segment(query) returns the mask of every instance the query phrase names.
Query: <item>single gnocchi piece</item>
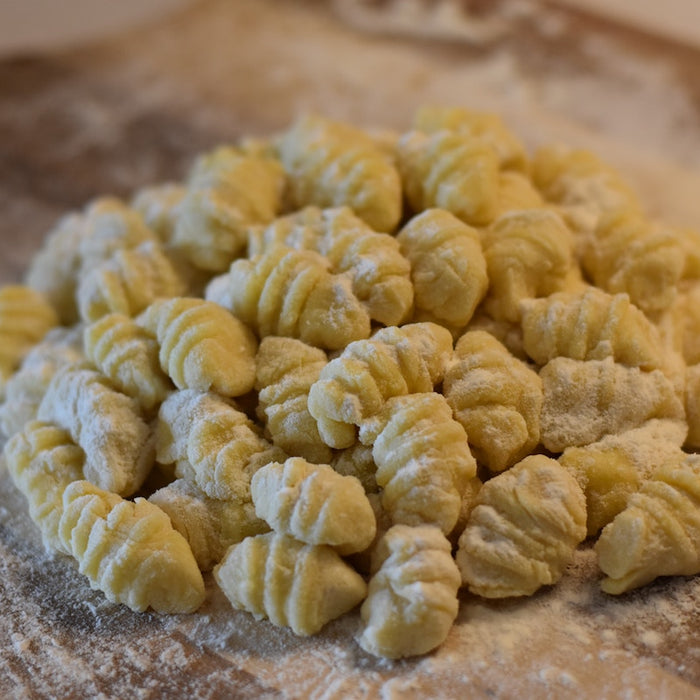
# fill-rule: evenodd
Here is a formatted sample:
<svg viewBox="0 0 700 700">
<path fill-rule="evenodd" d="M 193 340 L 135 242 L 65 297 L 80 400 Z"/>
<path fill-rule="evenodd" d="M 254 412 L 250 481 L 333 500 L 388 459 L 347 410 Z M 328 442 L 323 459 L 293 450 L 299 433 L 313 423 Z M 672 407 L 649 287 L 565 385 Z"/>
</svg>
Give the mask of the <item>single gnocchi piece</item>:
<svg viewBox="0 0 700 700">
<path fill-rule="evenodd" d="M 442 381 L 447 363 L 452 353 L 452 337 L 446 329 L 434 323 L 427 322 L 380 329 L 371 338 L 348 344 L 340 355 L 325 366 L 309 392 L 308 408 L 318 425 L 319 432 L 325 443 L 335 448 L 351 447 L 356 439 L 357 426 L 380 410 L 389 397 L 430 391 Z"/>
<path fill-rule="evenodd" d="M 567 447 L 585 445 L 599 440 L 606 435 L 617 433 L 637 427 L 654 418 L 684 422 L 684 408 L 672 382 L 660 371 L 643 372 L 638 368 L 627 367 L 616 363 L 609 357 L 604 360 L 579 361 L 561 357 L 551 360 L 540 372 L 543 389 L 543 400 L 541 416 L 541 442 L 551 452 L 561 452 Z"/>
<path fill-rule="evenodd" d="M 343 556 L 365 550 L 373 542 L 376 532 L 376 523 L 373 510 L 360 482 L 353 477 L 340 475 L 328 465 L 310 463 L 299 457 L 291 457 L 283 463 L 273 462 L 261 467 L 253 476 L 251 482 L 251 494 L 256 514 L 267 522 L 273 530 L 287 534 L 304 543 L 331 546 Z"/>
<path fill-rule="evenodd" d="M 602 217 L 582 255 L 582 267 L 596 285 L 612 293 L 628 293 L 632 303 L 648 314 L 658 313 L 670 307 L 677 292 L 678 284 L 684 273 L 686 262 L 685 251 L 674 230 L 652 222 L 642 215 L 628 212 L 622 212 Z"/>
<path fill-rule="evenodd" d="M 497 211 L 499 190 L 499 157 L 492 147 L 480 138 L 452 131 L 442 130 L 428 134 L 414 130 L 403 135 L 397 145 L 397 161 L 403 184 L 406 198 L 412 212 L 417 213 L 430 208 L 438 208 L 447 210 L 466 223 L 475 226 L 484 226 L 492 221 Z"/>
<path fill-rule="evenodd" d="M 132 319 L 124 314 L 111 313 L 88 325 L 84 331 L 84 347 L 86 357 L 106 376 L 111 380 L 119 391 L 137 400 L 146 413 L 159 405 L 174 388 L 169 378 L 162 370 L 159 361 L 159 349 L 157 341 Z"/>
<path fill-rule="evenodd" d="M 619 172 L 590 151 L 555 145 L 537 149 L 531 159 L 531 173 L 534 183 L 548 201 L 557 204 L 567 222 L 585 245 L 603 216 L 625 211 L 641 212 L 642 206 L 636 194 Z"/>
<path fill-rule="evenodd" d="M 594 287 L 588 287 L 580 293 L 559 292 L 542 299 L 528 299 L 521 303 L 522 316 L 523 346 L 528 356 L 540 366 L 557 357 L 566 357 L 576 360 L 601 360 L 611 356 L 618 363 L 647 370 L 660 369 L 663 365 L 663 346 L 657 329 L 638 308 L 631 303 L 628 294 L 611 294 Z"/>
<path fill-rule="evenodd" d="M 129 502 L 113 493 L 101 489 L 87 481 L 76 481 L 67 486 L 63 494 L 63 511 L 59 525 L 59 534 L 64 547 L 77 560 L 80 573 L 87 577 L 92 588 L 101 590 L 110 602 L 123 604 L 138 612 L 151 608 L 158 613 L 191 613 L 203 603 L 205 596 L 204 582 L 193 555 L 185 539 L 173 528 L 167 515 L 156 506 L 141 497 Z"/>
<path fill-rule="evenodd" d="M 329 362 L 324 351 L 292 338 L 268 336 L 261 341 L 256 358 L 256 377 L 255 388 L 258 393 L 258 412 L 273 443 L 289 454 L 297 455 L 316 463 L 328 463 L 332 456 L 332 450 L 321 440 L 316 422 L 308 409 L 308 394 L 313 383 L 318 380 L 321 370 Z"/>
<path fill-rule="evenodd" d="M 570 471 L 586 495 L 587 527 L 588 536 L 595 536 L 624 509 L 630 496 L 638 491 L 642 483 L 661 465 L 670 461 L 677 461 L 686 436 L 686 427 L 681 421 L 655 420 L 649 421 L 640 427 L 605 437 L 600 441 L 579 447 L 573 446 L 566 449 L 558 460 L 561 465 Z"/>
<path fill-rule="evenodd" d="M 362 628 L 357 641 L 364 650 L 374 655 L 391 659 L 424 654 L 439 646 L 445 640 L 458 612 L 458 592 L 461 582 L 460 572 L 451 554 L 451 544 L 436 527 L 395 525 L 382 536 L 373 554 L 373 566 L 376 570 L 369 583 L 368 594 L 361 608 Z"/>
<path fill-rule="evenodd" d="M 499 187 L 497 213 L 493 219 L 497 219 L 511 211 L 544 208 L 545 201 L 528 176 L 521 172 L 513 170 L 506 170 L 499 173 Z"/>
<path fill-rule="evenodd" d="M 67 365 L 59 369 L 51 380 L 39 406 L 37 416 L 39 420 L 55 423 L 70 433 L 71 437 L 85 451 L 86 459 L 84 468 L 85 478 L 102 488 L 126 496 L 133 494 L 141 486 L 154 463 L 153 435 L 151 429 L 142 416 L 138 403 L 133 399 L 117 391 L 105 376 L 94 370 L 87 362 Z"/>
<path fill-rule="evenodd" d="M 217 277 L 207 289 L 206 298 L 215 301 L 256 330 L 260 338 L 272 335 L 294 337 L 312 345 L 326 349 L 342 349 L 347 343 L 369 336 L 371 324 L 368 312 L 353 292 L 350 278 L 344 275 L 334 275 L 329 270 L 329 262 L 318 253 L 308 250 L 294 250 L 280 244 L 253 258 L 234 261 L 223 282 Z"/>
<path fill-rule="evenodd" d="M 142 188 L 135 192 L 129 205 L 141 215 L 147 226 L 155 233 L 162 244 L 168 245 L 172 239 L 179 206 L 188 190 L 184 184 L 173 182 L 167 182 Z"/>
<path fill-rule="evenodd" d="M 96 266 L 110 259 L 117 251 L 135 249 L 147 242 L 158 243 L 157 235 L 148 228 L 140 214 L 116 197 L 101 197 L 89 203 L 83 213 L 83 232 L 78 238 L 80 269 L 79 274 L 81 278 Z"/>
<path fill-rule="evenodd" d="M 0 288 L 0 399 L 4 396 L 5 385 L 32 347 L 39 342 L 48 331 L 59 324 L 58 316 L 44 295 L 25 285 L 8 285 Z"/>
<path fill-rule="evenodd" d="M 186 479 L 177 479 L 154 493 L 147 499 L 167 514 L 175 530 L 179 532 L 189 544 L 200 571 L 209 571 L 219 563 L 230 546 L 241 541 L 247 537 L 263 533 L 269 530 L 267 523 L 257 517 L 252 503 L 215 499 L 209 497 L 194 484 Z"/>
<path fill-rule="evenodd" d="M 377 467 L 375 479 L 382 492 L 382 506 L 391 516 L 393 522 L 411 525 L 434 525 L 447 535 L 455 527 L 460 511 L 462 495 L 469 480 L 476 475 L 476 462 L 469 448 L 467 435 L 462 425 L 453 419 L 451 409 L 443 396 L 435 392 L 398 396 L 388 399 L 380 412 L 362 424 L 359 437 L 362 444 L 373 444 L 372 455 Z"/>
<path fill-rule="evenodd" d="M 5 395 L 4 402 L 0 403 L 0 431 L 7 437 L 19 432 L 27 422 L 36 418 L 40 403 L 53 376 L 60 367 L 86 360 L 82 348 L 82 330 L 80 326 L 68 329 L 61 325 L 50 330 L 27 354 L 18 370 L 10 377 L 5 386 Z"/>
<path fill-rule="evenodd" d="M 700 460 L 699 456 L 680 453 L 676 461 L 662 465 L 655 472 L 628 501 L 626 508 L 603 530 L 595 546 L 599 566 L 605 576 L 601 583 L 602 590 L 607 593 L 617 595 L 646 584 L 660 576 L 683 575 L 694 575 L 700 572 Z"/>
<path fill-rule="evenodd" d="M 375 231 L 391 233 L 398 225 L 401 215 L 402 194 L 399 175 L 390 157 L 363 131 L 347 124 L 312 115 L 299 118 L 281 137 L 277 148 L 288 178 L 289 195 L 294 207 L 299 208 L 312 204 L 322 207 L 348 206 Z"/>
<path fill-rule="evenodd" d="M 455 346 L 454 362 L 447 369 L 443 388 L 446 399 L 453 411 L 456 420 L 465 428 L 473 451 L 478 461 L 494 472 L 502 471 L 531 453 L 540 441 L 540 415 L 543 399 L 542 383 L 537 373 L 510 353 L 496 338 L 486 331 L 474 330 L 462 335 Z"/>
<path fill-rule="evenodd" d="M 529 168 L 527 152 L 523 144 L 505 124 L 498 114 L 455 107 L 431 106 L 420 107 L 414 115 L 413 124 L 415 129 L 428 133 L 444 130 L 456 132 L 477 138 L 491 146 L 498 155 L 499 166 L 507 172 L 526 172 Z"/>
<path fill-rule="evenodd" d="M 255 380 L 255 356 L 257 349 L 257 342 L 252 332 L 243 322 L 215 303 L 192 297 L 177 297 L 154 301 L 137 319 L 138 323 L 157 339 L 159 346 L 159 358 L 161 367 L 179 389 L 195 389 L 199 391 L 213 391 L 225 396 L 240 396 L 251 390 Z"/>
<path fill-rule="evenodd" d="M 324 256 L 331 264 L 330 270 L 336 274 L 347 274 L 351 279 L 354 293 L 367 310 L 371 318 L 386 325 L 395 325 L 405 321 L 411 310 L 413 299 L 413 287 L 411 282 L 409 261 L 403 255 L 395 238 L 385 233 L 377 233 L 347 207 L 323 209 L 310 205 L 298 212 L 277 219 L 266 228 L 252 229 L 249 234 L 248 252 L 251 257 L 262 253 L 271 246 L 282 245 L 299 250 L 313 250 Z"/>
<path fill-rule="evenodd" d="M 158 242 L 149 241 L 133 249 L 118 250 L 107 260 L 97 265 L 83 274 L 77 292 L 77 298 L 81 319 L 86 322 L 92 322 L 110 313 L 119 313 L 132 317 L 137 315 L 158 298 L 177 297 L 185 292 L 185 285 Z"/>
<path fill-rule="evenodd" d="M 575 478 L 554 460 L 542 455 L 530 455 L 508 470 L 485 482 L 479 491 L 465 529 L 460 537 L 456 559 L 464 583 L 472 593 L 488 598 L 531 595 L 542 586 L 557 583 L 573 556 L 576 548 L 586 535 L 586 520 L 585 497 Z"/>
<path fill-rule="evenodd" d="M 14 434 L 4 447 L 4 455 L 9 473 L 15 485 L 27 499 L 29 515 L 40 531 L 46 550 L 68 553 L 64 548 L 59 536 L 59 524 L 63 509 L 63 493 L 68 484 L 83 478 L 84 452 L 72 440 L 68 433 L 53 424 L 31 420 L 27 423 L 22 431 Z"/>
<path fill-rule="evenodd" d="M 285 456 L 280 449 L 275 449 L 259 435 L 246 415 L 237 409 L 233 402 L 213 393 L 204 393 L 191 390 L 182 390 L 172 394 L 161 404 L 156 430 L 156 460 L 162 464 L 176 464 L 175 475 L 190 480 L 210 498 L 240 502 L 250 502 L 250 480 L 253 473 L 264 464 Z"/>
<path fill-rule="evenodd" d="M 246 244 L 246 229 L 250 226 L 270 223 L 281 207 L 284 188 L 284 175 L 281 164 L 274 158 L 251 154 L 230 146 L 221 146 L 200 156 L 193 165 L 187 181 L 187 191 L 178 205 L 171 245 L 185 255 L 195 266 L 213 273 L 225 271 L 234 259 L 243 252 Z"/>
<path fill-rule="evenodd" d="M 434 320 L 449 326 L 462 327 L 468 323 L 489 287 L 486 264 L 478 232 L 446 210 L 429 209 L 414 217 L 402 228 L 397 237 L 402 252 L 410 262 L 411 276 L 415 291 L 415 318 L 422 320 Z"/>
<path fill-rule="evenodd" d="M 222 561 L 214 570 L 215 580 L 234 608 L 248 611 L 257 619 L 267 619 L 276 626 L 289 626 L 296 635 L 305 636 L 315 634 L 327 623 L 351 610 L 365 598 L 367 586 L 363 578 L 348 565 L 332 547 L 325 545 L 311 545 L 300 542 L 285 534 L 272 532 L 247 538 L 231 547 Z"/>
<path fill-rule="evenodd" d="M 520 319 L 520 304 L 522 300 L 547 296 L 564 288 L 573 265 L 573 236 L 559 215 L 550 209 L 541 208 L 509 212 L 498 219 L 483 233 L 482 242 L 489 282 L 489 292 L 484 303 L 487 311 L 493 317 L 515 322 Z"/>
<path fill-rule="evenodd" d="M 74 212 L 61 217 L 47 234 L 41 247 L 31 260 L 24 278 L 25 284 L 45 296 L 57 313 L 61 323 L 67 325 L 74 324 L 79 318 L 76 293 L 81 265 L 80 240 L 86 233 L 85 218 L 82 213 Z"/>
</svg>

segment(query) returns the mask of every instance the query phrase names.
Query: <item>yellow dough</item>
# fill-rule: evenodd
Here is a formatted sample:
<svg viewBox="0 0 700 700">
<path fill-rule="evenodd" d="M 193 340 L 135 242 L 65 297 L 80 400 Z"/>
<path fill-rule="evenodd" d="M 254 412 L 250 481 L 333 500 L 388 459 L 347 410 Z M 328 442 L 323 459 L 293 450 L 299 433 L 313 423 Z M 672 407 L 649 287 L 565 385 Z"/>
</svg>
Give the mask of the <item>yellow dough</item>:
<svg viewBox="0 0 700 700">
<path fill-rule="evenodd" d="M 599 565 L 606 577 L 601 584 L 603 591 L 612 594 L 619 594 L 650 582 L 659 576 L 680 575 L 693 575 L 700 572 L 700 456 L 679 454 L 677 461 L 661 465 L 647 482 L 643 484 L 638 493 L 631 495 L 625 508 L 603 531 L 595 547 Z"/>
<path fill-rule="evenodd" d="M 178 388 L 217 392 L 224 396 L 239 396 L 251 390 L 255 379 L 255 357 L 257 342 L 252 332 L 243 322 L 215 303 L 196 298 L 175 297 L 154 302 L 138 317 L 138 323 L 157 339 L 159 346 L 159 358 L 161 366 Z"/>
<path fill-rule="evenodd" d="M 208 571 L 219 563 L 230 546 L 241 541 L 246 537 L 266 532 L 270 529 L 265 522 L 257 517 L 252 503 L 210 498 L 191 481 L 181 478 L 154 492 L 148 499 L 167 514 L 173 526 L 187 541 L 201 571 Z"/>
<path fill-rule="evenodd" d="M 168 376 L 162 371 L 159 361 L 159 349 L 157 341 L 131 318 L 120 313 L 113 313 L 104 316 L 84 329 L 84 348 L 86 357 L 106 376 L 111 380 L 119 391 L 135 399 L 146 412 L 158 406 L 174 388 Z"/>
<path fill-rule="evenodd" d="M 370 333 L 370 320 L 368 312 L 353 292 L 350 277 L 332 274 L 329 269 L 330 263 L 318 253 L 308 250 L 294 250 L 282 245 L 275 245 L 254 258 L 237 260 L 232 264 L 228 274 L 215 280 L 207 289 L 206 298 L 217 302 L 255 329 L 259 336 L 278 335 L 293 337 L 324 349 L 339 349 L 354 340 L 368 337 Z"/>
<path fill-rule="evenodd" d="M 256 379 L 255 388 L 258 393 L 258 413 L 273 443 L 289 454 L 297 455 L 316 463 L 328 463 L 332 457 L 332 450 L 321 440 L 316 422 L 308 409 L 308 394 L 313 383 L 318 380 L 321 371 L 328 361 L 326 354 L 321 350 L 308 345 L 297 339 L 273 336 L 268 336 L 261 341 L 256 358 Z"/>
<path fill-rule="evenodd" d="M 578 545 L 586 536 L 585 496 L 574 477 L 554 460 L 542 455 L 530 455 L 508 470 L 487 481 L 479 491 L 465 529 L 459 539 L 459 547 L 456 558 L 465 584 L 471 592 L 489 598 L 531 595 L 542 586 L 556 583 L 562 576 Z"/>
<path fill-rule="evenodd" d="M 83 478 L 83 465 L 85 458 L 83 450 L 74 443 L 67 432 L 50 423 L 29 421 L 21 432 L 16 432 L 5 445 L 4 453 L 9 473 L 15 485 L 26 497 L 30 516 L 39 529 L 46 549 L 70 553 L 64 547 L 59 536 L 59 524 L 63 509 L 63 492 L 70 483 Z"/>
<path fill-rule="evenodd" d="M 192 390 L 181 390 L 172 394 L 161 404 L 156 430 L 156 458 L 160 464 L 176 464 L 176 475 L 189 479 L 210 498 L 243 502 L 250 501 L 250 478 L 259 467 L 280 457 L 284 453 L 273 447 L 254 430 L 252 423 L 233 403 L 214 393 L 203 393 Z"/>
<path fill-rule="evenodd" d="M 428 209 L 410 220 L 401 230 L 397 236 L 402 252 L 411 263 L 411 278 L 415 291 L 415 317 L 419 320 L 431 320 L 451 326 L 461 327 L 467 324 L 488 289 L 488 275 L 478 231 L 461 221 L 448 211 L 440 209 Z"/>
<path fill-rule="evenodd" d="M 288 535 L 273 532 L 248 538 L 230 548 L 224 559 L 214 570 L 215 579 L 233 607 L 251 612 L 257 619 L 269 619 L 273 625 L 290 627 L 296 635 L 305 636 L 315 634 L 328 622 L 346 613 L 364 599 L 367 587 L 362 577 L 343 561 L 334 549 L 326 545 L 310 545 L 298 541 Z"/>
<path fill-rule="evenodd" d="M 476 475 L 476 463 L 470 451 L 464 427 L 452 418 L 452 412 L 446 400 L 439 393 L 432 392 L 390 397 L 378 414 L 361 425 L 359 437 L 363 444 L 373 444 L 372 456 L 377 467 L 376 482 L 381 489 L 382 507 L 389 513 L 393 522 L 411 525 L 433 524 L 447 534 L 455 527 L 460 511 L 462 495 L 469 480 Z"/>
<path fill-rule="evenodd" d="M 375 231 L 391 233 L 398 224 L 401 214 L 401 183 L 391 158 L 363 131 L 347 124 L 312 115 L 308 115 L 297 120 L 281 137 L 278 145 L 279 155 L 288 177 L 289 194 L 294 206 L 300 208 L 311 204 L 323 207 L 348 206 Z"/>
<path fill-rule="evenodd" d="M 430 391 L 443 379 L 447 363 L 452 353 L 452 339 L 449 331 L 434 323 L 417 323 L 380 329 L 369 339 L 350 343 L 339 356 L 327 364 L 322 370 L 319 378 L 310 388 L 308 406 L 311 415 L 316 419 L 321 437 L 331 447 L 340 448 L 351 447 L 356 437 L 356 426 L 379 411 L 388 397 Z"/>
<path fill-rule="evenodd" d="M 299 250 L 313 250 L 323 255 L 330 263 L 332 273 L 345 273 L 351 278 L 353 291 L 372 319 L 387 325 L 395 325 L 405 321 L 410 313 L 413 300 L 413 288 L 410 277 L 410 264 L 403 255 L 395 238 L 385 233 L 378 233 L 371 228 L 349 208 L 320 209 L 314 206 L 309 206 L 297 212 L 277 219 L 266 228 L 252 229 L 249 233 L 248 256 L 252 257 L 275 245 L 283 245 Z"/>
<path fill-rule="evenodd" d="M 304 543 L 333 546 L 342 556 L 365 550 L 374 540 L 376 529 L 374 513 L 360 482 L 356 478 L 339 474 L 328 465 L 312 464 L 299 457 L 291 457 L 283 463 L 272 462 L 260 468 L 253 476 L 251 482 L 251 494 L 256 514 L 267 522 L 273 530 L 287 534 Z"/>
<path fill-rule="evenodd" d="M 393 525 L 380 540 L 373 555 L 374 574 L 370 579 L 367 597 L 360 610 L 363 624 L 358 640 L 361 647 L 373 655 L 390 658 L 398 658 L 426 653 L 440 645 L 445 639 L 457 615 L 458 609 L 457 593 L 461 582 L 459 570 L 452 557 L 450 543 L 437 528 L 426 526 L 411 527 L 404 525 Z"/>
<path fill-rule="evenodd" d="M 53 327 L 58 325 L 59 320 L 53 308 L 42 294 L 25 285 L 9 285 L 0 288 L 0 399 L 4 396 L 5 384 L 30 350 Z"/>
<path fill-rule="evenodd" d="M 565 288 L 573 266 L 573 237 L 563 221 L 553 210 L 543 208 L 513 211 L 503 215 L 484 231 L 482 241 L 489 282 L 489 288 L 484 308 L 495 318 L 514 322 L 520 319 L 520 303 L 526 299 L 543 297 Z"/>
<path fill-rule="evenodd" d="M 39 420 L 53 422 L 69 432 L 73 440 L 82 447 L 86 454 L 85 477 L 101 488 L 125 496 L 133 494 L 142 484 L 154 463 L 153 432 L 142 416 L 139 405 L 135 400 L 116 390 L 109 380 L 86 363 L 66 365 L 57 371 L 50 382 L 40 404 L 37 414 Z"/>
<path fill-rule="evenodd" d="M 113 312 L 121 313 L 128 316 L 135 316 L 157 299 L 182 295 L 185 290 L 185 284 L 178 274 L 170 260 L 155 241 L 149 241 L 133 249 L 118 250 L 107 260 L 87 271 L 82 277 L 77 290 L 77 301 L 81 318 L 86 322 L 96 321 L 103 316 Z"/>
<path fill-rule="evenodd" d="M 171 245 L 182 253 L 195 266 L 211 272 L 223 272 L 246 247 L 246 227 L 270 222 L 281 207 L 284 188 L 284 175 L 281 164 L 274 158 L 249 154 L 231 146 L 221 146 L 198 157 L 189 174 L 186 191 L 177 208 Z"/>
<path fill-rule="evenodd" d="M 477 459 L 494 472 L 502 471 L 532 452 L 538 443 L 540 435 L 540 412 L 542 404 L 542 383 L 538 375 L 523 362 L 512 356 L 500 342 L 486 331 L 476 330 L 465 333 L 455 345 L 455 360 L 445 373 L 444 394 L 458 421 L 464 426 Z"/>
<path fill-rule="evenodd" d="M 172 528 L 169 518 L 163 511 L 143 498 L 138 498 L 132 502 L 97 487 L 87 481 L 75 481 L 66 487 L 63 496 L 63 511 L 59 525 L 59 534 L 64 547 L 78 561 L 80 573 L 87 577 L 92 587 L 102 591 L 109 601 L 124 604 L 136 611 L 143 611 L 149 608 L 162 613 L 183 613 L 195 611 L 205 599 L 204 582 L 188 544 L 182 536 Z"/>
<path fill-rule="evenodd" d="M 533 299 L 522 302 L 522 315 L 523 343 L 525 351 L 537 364 L 544 365 L 550 360 L 560 356 L 578 360 L 600 360 L 610 357 L 622 364 L 647 370 L 658 369 L 663 365 L 664 350 L 659 332 L 641 311 L 631 303 L 627 294 L 611 295 L 595 287 L 588 287 L 577 293 L 559 292 L 542 299 Z"/>
</svg>

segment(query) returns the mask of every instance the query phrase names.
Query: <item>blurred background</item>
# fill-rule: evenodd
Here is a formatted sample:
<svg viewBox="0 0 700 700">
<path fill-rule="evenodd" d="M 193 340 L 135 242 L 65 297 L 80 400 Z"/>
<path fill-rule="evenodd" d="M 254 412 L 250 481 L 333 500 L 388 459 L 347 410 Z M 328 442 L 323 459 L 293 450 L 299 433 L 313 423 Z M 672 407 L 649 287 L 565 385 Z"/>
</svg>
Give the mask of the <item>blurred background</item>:
<svg viewBox="0 0 700 700">
<path fill-rule="evenodd" d="M 666 0 L 663 4 L 641 0 L 241 0 L 0 0 L 0 245 L 0 281 L 18 280 L 29 256 L 58 217 L 99 194 L 127 195 L 145 184 L 182 178 L 195 153 L 243 134 L 264 134 L 283 128 L 299 113 L 315 111 L 362 125 L 407 129 L 416 107 L 430 102 L 499 112 L 530 147 L 554 141 L 589 147 L 623 170 L 646 198 L 649 212 L 700 228 L 700 80 L 696 77 L 700 58 L 700 3 L 695 0 Z"/>
</svg>

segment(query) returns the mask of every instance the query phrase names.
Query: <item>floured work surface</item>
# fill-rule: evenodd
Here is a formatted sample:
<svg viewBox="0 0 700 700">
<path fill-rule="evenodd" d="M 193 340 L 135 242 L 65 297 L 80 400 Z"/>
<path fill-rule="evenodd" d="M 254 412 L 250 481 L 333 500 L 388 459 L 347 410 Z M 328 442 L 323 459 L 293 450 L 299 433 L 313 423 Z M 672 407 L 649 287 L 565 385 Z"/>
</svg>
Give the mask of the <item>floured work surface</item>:
<svg viewBox="0 0 700 700">
<path fill-rule="evenodd" d="M 0 118 L 11 129 L 2 166 L 2 283 L 16 279 L 43 234 L 58 215 L 101 193 L 127 194 L 142 184 L 181 176 L 193 153 L 242 133 L 266 132 L 285 124 L 298 109 L 313 109 L 358 122 L 403 126 L 416 104 L 440 101 L 500 111 L 516 131 L 533 142 L 560 140 L 587 145 L 622 167 L 649 197 L 649 208 L 675 216 L 681 223 L 700 224 L 697 199 L 689 195 L 698 183 L 691 145 L 697 143 L 691 115 L 692 101 L 658 64 L 647 82 L 664 91 L 661 97 L 632 89 L 640 73 L 621 71 L 614 43 L 603 44 L 618 73 L 595 84 L 575 73 L 576 58 L 568 58 L 569 75 L 544 75 L 539 86 L 515 67 L 519 49 L 494 48 L 481 63 L 455 58 L 476 51 L 473 47 L 424 45 L 354 34 L 322 10 L 242 2 L 236 10 L 212 1 L 167 24 L 57 59 L 7 62 L 0 68 L 9 87 Z M 697 640 L 699 580 L 663 580 L 614 600 L 600 593 L 593 551 L 582 549 L 563 582 L 526 600 L 487 602 L 462 592 L 461 615 L 446 642 L 432 656 L 399 662 L 383 662 L 363 653 L 352 640 L 359 622 L 356 612 L 330 624 L 318 635 L 306 640 L 233 610 L 210 580 L 207 601 L 197 614 L 165 618 L 110 605 L 79 576 L 70 561 L 45 554 L 24 502 L 1 467 L 0 556 L 3 613 L 0 634 L 0 693 L 5 697 L 49 696 L 160 697 L 457 697 L 691 697 L 700 683 L 700 644 Z M 584 87 L 589 98 L 618 99 L 596 134 L 585 128 Z M 667 113 L 648 113 L 636 120 L 633 104 L 664 106 Z M 261 81 L 232 80 L 253 64 L 260 71 Z M 332 46 L 338 56 L 334 67 L 325 67 L 319 57 Z M 216 56 L 208 50 L 213 37 L 229 40 Z M 617 84 L 629 86 L 628 104 L 614 93 Z M 624 133 L 624 108 L 631 133 Z M 565 79 L 579 90 L 564 90 Z M 647 142 L 640 121 L 652 135 Z"/>
</svg>

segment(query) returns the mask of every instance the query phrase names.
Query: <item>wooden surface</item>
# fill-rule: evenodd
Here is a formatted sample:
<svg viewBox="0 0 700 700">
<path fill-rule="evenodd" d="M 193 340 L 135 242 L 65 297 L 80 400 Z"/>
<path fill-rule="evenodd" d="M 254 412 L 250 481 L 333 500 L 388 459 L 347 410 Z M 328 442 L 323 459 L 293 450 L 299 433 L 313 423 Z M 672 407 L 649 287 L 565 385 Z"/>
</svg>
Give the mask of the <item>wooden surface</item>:
<svg viewBox="0 0 700 700">
<path fill-rule="evenodd" d="M 144 184 L 181 178 L 195 153 L 243 134 L 266 133 L 284 126 L 300 111 L 315 110 L 360 124 L 406 128 L 414 108 L 429 101 L 500 111 L 529 144 L 561 140 L 595 148 L 624 170 L 645 195 L 649 211 L 700 227 L 700 91 L 695 74 L 699 53 L 585 17 L 558 14 L 523 16 L 495 37 L 485 39 L 467 31 L 446 40 L 420 38 L 420 27 L 399 28 L 382 1 L 357 14 L 338 3 L 211 0 L 149 27 L 61 54 L 7 58 L 0 66 L 0 284 L 20 280 L 28 259 L 58 216 L 103 193 L 126 196 Z M 353 643 L 357 614 L 332 623 L 318 638 L 302 639 L 231 610 L 212 585 L 203 611 L 183 618 L 159 618 L 108 605 L 65 560 L 45 554 L 18 495 L 0 466 L 0 696 L 5 697 L 270 697 L 522 697 L 583 698 L 700 697 L 700 583 L 690 580 L 663 581 L 615 602 L 597 592 L 597 571 L 590 551 L 582 551 L 562 589 L 543 592 L 529 600 L 490 604 L 464 597 L 459 623 L 438 655 L 393 664 L 369 658 Z"/>
</svg>

